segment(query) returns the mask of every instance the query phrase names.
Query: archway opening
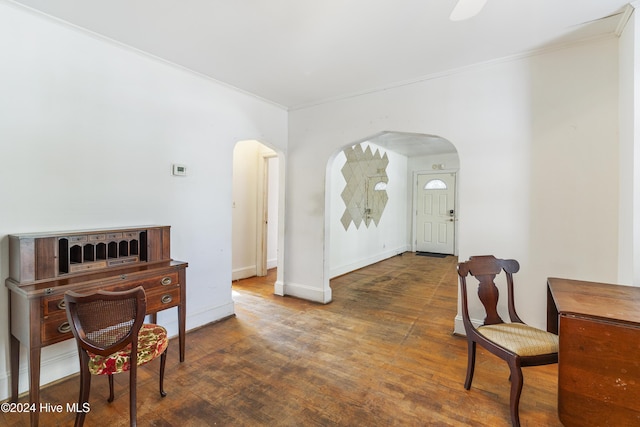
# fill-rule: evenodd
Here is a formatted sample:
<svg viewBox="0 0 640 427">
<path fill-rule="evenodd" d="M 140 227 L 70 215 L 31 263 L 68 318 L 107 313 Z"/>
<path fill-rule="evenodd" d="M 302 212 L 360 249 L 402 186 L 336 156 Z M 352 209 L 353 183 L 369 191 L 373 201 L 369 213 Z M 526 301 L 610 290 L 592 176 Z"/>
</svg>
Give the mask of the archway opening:
<svg viewBox="0 0 640 427">
<path fill-rule="evenodd" d="M 448 182 L 455 181 L 460 168 L 457 150 L 450 141 L 436 135 L 396 132 L 383 132 L 345 146 L 333 155 L 327 165 L 325 227 L 325 270 L 328 282 L 332 278 L 408 251 L 420 251 L 420 240 L 448 238 L 450 245 L 443 249 L 457 256 L 458 199 L 454 184 L 452 192 L 448 194 L 450 204 L 424 206 L 424 197 L 434 197 L 432 193 L 425 196 L 418 187 L 418 182 L 428 177 L 439 179 L 446 176 Z M 425 237 L 427 227 L 418 223 L 417 212 L 418 205 L 423 210 L 437 208 L 437 215 L 444 215 L 440 224 L 435 222 L 429 236 Z M 434 196 L 438 201 L 444 200 L 441 193 Z"/>
</svg>

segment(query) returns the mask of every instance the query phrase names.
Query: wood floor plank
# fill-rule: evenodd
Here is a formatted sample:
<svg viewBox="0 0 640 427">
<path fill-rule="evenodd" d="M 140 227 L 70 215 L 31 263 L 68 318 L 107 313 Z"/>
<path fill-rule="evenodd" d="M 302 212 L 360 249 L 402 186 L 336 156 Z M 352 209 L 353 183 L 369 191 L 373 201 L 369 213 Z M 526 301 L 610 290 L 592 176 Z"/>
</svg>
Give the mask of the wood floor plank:
<svg viewBox="0 0 640 427">
<path fill-rule="evenodd" d="M 186 362 L 178 363 L 177 342 L 171 340 L 165 379 L 166 398 L 161 398 L 157 390 L 157 362 L 139 368 L 138 389 L 138 421 L 141 426 L 485 426 L 509 426 L 509 372 L 504 362 L 479 348 L 475 376 L 471 391 L 463 390 L 466 367 L 466 339 L 451 334 L 457 310 L 456 257 L 432 258 L 407 253 L 331 280 L 333 302 L 325 305 L 293 298 L 273 296 L 274 270 L 267 277 L 247 279 L 232 283 L 237 316 L 188 332 Z M 557 366 L 524 368 L 525 383 L 520 404 L 520 418 L 523 426 L 560 426 L 556 412 Z M 116 376 L 116 400 L 110 404 L 106 402 L 108 387 L 104 378 L 93 378 L 87 426 L 128 426 L 128 376 Z M 75 376 L 43 388 L 42 401 L 65 405 L 76 400 L 80 380 Z M 41 413 L 41 426 L 73 425 L 74 414 L 59 414 Z M 28 426 L 29 414 L 0 414 L 0 426 Z"/>
</svg>

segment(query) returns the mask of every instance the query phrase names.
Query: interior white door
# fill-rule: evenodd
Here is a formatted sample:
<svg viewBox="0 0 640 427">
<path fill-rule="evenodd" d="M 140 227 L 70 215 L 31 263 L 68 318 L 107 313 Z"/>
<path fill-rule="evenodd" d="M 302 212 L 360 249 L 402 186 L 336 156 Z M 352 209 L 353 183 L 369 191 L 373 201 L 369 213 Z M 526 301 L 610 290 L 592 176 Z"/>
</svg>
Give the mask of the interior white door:
<svg viewBox="0 0 640 427">
<path fill-rule="evenodd" d="M 416 232 L 416 250 L 420 252 L 431 252 L 445 254 L 454 254 L 455 220 L 456 216 L 455 199 L 455 189 L 456 177 L 454 173 L 442 173 L 440 174 L 418 174 L 417 181 Z"/>
</svg>

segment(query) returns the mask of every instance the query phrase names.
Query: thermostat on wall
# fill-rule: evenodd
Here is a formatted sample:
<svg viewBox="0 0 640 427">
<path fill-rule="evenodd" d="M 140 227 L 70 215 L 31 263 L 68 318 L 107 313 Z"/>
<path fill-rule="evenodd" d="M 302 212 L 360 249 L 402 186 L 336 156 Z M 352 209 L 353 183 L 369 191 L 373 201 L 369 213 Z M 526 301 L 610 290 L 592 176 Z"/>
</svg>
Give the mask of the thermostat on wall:
<svg viewBox="0 0 640 427">
<path fill-rule="evenodd" d="M 186 176 L 187 174 L 187 169 L 186 165 L 177 164 L 173 164 L 172 167 L 172 173 L 173 175 L 182 176 Z"/>
</svg>

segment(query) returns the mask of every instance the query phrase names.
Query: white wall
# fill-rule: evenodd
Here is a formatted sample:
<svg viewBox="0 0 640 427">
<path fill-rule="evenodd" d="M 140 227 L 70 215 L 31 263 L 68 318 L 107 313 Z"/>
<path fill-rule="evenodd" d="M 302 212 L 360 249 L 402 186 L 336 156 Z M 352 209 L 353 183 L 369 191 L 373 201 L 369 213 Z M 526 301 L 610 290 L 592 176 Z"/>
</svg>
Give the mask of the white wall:
<svg viewBox="0 0 640 427">
<path fill-rule="evenodd" d="M 619 253 L 619 283 L 640 285 L 640 261 L 637 256 L 640 251 L 640 227 L 637 223 L 637 214 L 640 210 L 640 188 L 637 184 L 640 177 L 640 151 L 636 147 L 636 141 L 640 141 L 640 118 L 637 113 L 640 102 L 640 86 L 637 82 L 640 78 L 640 22 L 635 11 L 631 16 L 620 37 L 619 54 L 620 84 L 619 88 L 620 106 L 620 187 L 619 192 L 620 196 Z"/>
<path fill-rule="evenodd" d="M 388 177 L 387 191 L 388 201 L 377 226 L 372 220 L 368 228 L 363 220 L 358 229 L 352 221 L 346 231 L 341 221 L 345 208 L 345 204 L 341 196 L 346 184 L 344 177 L 341 171 L 346 162 L 346 157 L 343 151 L 338 152 L 330 166 L 330 181 L 327 188 L 330 193 L 330 205 L 327 211 L 329 218 L 330 239 L 328 243 L 330 247 L 330 277 L 334 277 L 396 255 L 409 249 L 406 231 L 407 227 L 407 211 L 408 207 L 407 198 L 407 157 L 382 148 L 371 143 L 363 143 L 363 152 L 368 145 L 374 153 L 378 150 L 381 156 L 387 155 L 389 160 L 386 172 Z"/>
<path fill-rule="evenodd" d="M 440 170 L 434 170 L 433 165 L 443 165 L 443 170 L 451 171 L 451 170 L 455 171 L 459 169 L 459 159 L 457 153 L 447 153 L 445 154 L 436 154 L 425 156 L 414 156 L 408 158 L 409 162 L 408 164 L 409 172 L 412 174 L 416 172 L 429 173 L 440 173 Z"/>
<path fill-rule="evenodd" d="M 569 51 L 560 51 L 534 58 L 532 62 L 532 131 L 530 207 L 529 269 L 551 276 L 616 283 L 618 276 L 618 247 L 619 193 L 618 72 L 617 38 L 610 40 L 579 46 Z"/>
<path fill-rule="evenodd" d="M 324 246 L 329 234 L 323 217 L 325 199 L 323 159 L 329 159 L 340 147 L 386 130 L 438 135 L 452 142 L 458 150 L 460 160 L 459 187 L 459 254 L 464 260 L 472 255 L 489 253 L 518 259 L 522 266 L 519 278 L 527 287 L 519 292 L 521 317 L 542 328 L 546 318 L 546 277 L 563 276 L 592 280 L 615 281 L 617 277 L 618 194 L 610 189 L 618 186 L 618 109 L 617 38 L 607 38 L 535 55 L 481 65 L 453 74 L 383 91 L 293 111 L 289 115 L 289 165 L 287 185 L 287 246 L 285 292 L 326 301 L 332 299 L 329 284 L 329 254 Z"/>
<path fill-rule="evenodd" d="M 172 257 L 190 262 L 187 271 L 187 327 L 192 328 L 232 314 L 234 310 L 231 294 L 232 154 L 234 145 L 238 140 L 253 139 L 266 141 L 285 152 L 287 142 L 287 112 L 280 108 L 184 70 L 25 10 L 11 3 L 0 1 L 0 95 L 0 278 L 8 277 L 8 233 L 154 224 L 172 225 Z M 68 341 L 43 350 L 42 384 L 78 370 L 75 343 Z M 8 397 L 8 316 L 1 316 L 0 328 L 0 400 Z M 174 335 L 177 330 L 176 312 L 171 310 L 158 316 Z M 170 172 L 172 163 L 187 164 L 189 176 L 175 178 Z M 22 352 L 20 390 L 26 390 L 26 358 Z M 7 292 L 0 292 L 0 313 L 8 313 Z"/>
</svg>

